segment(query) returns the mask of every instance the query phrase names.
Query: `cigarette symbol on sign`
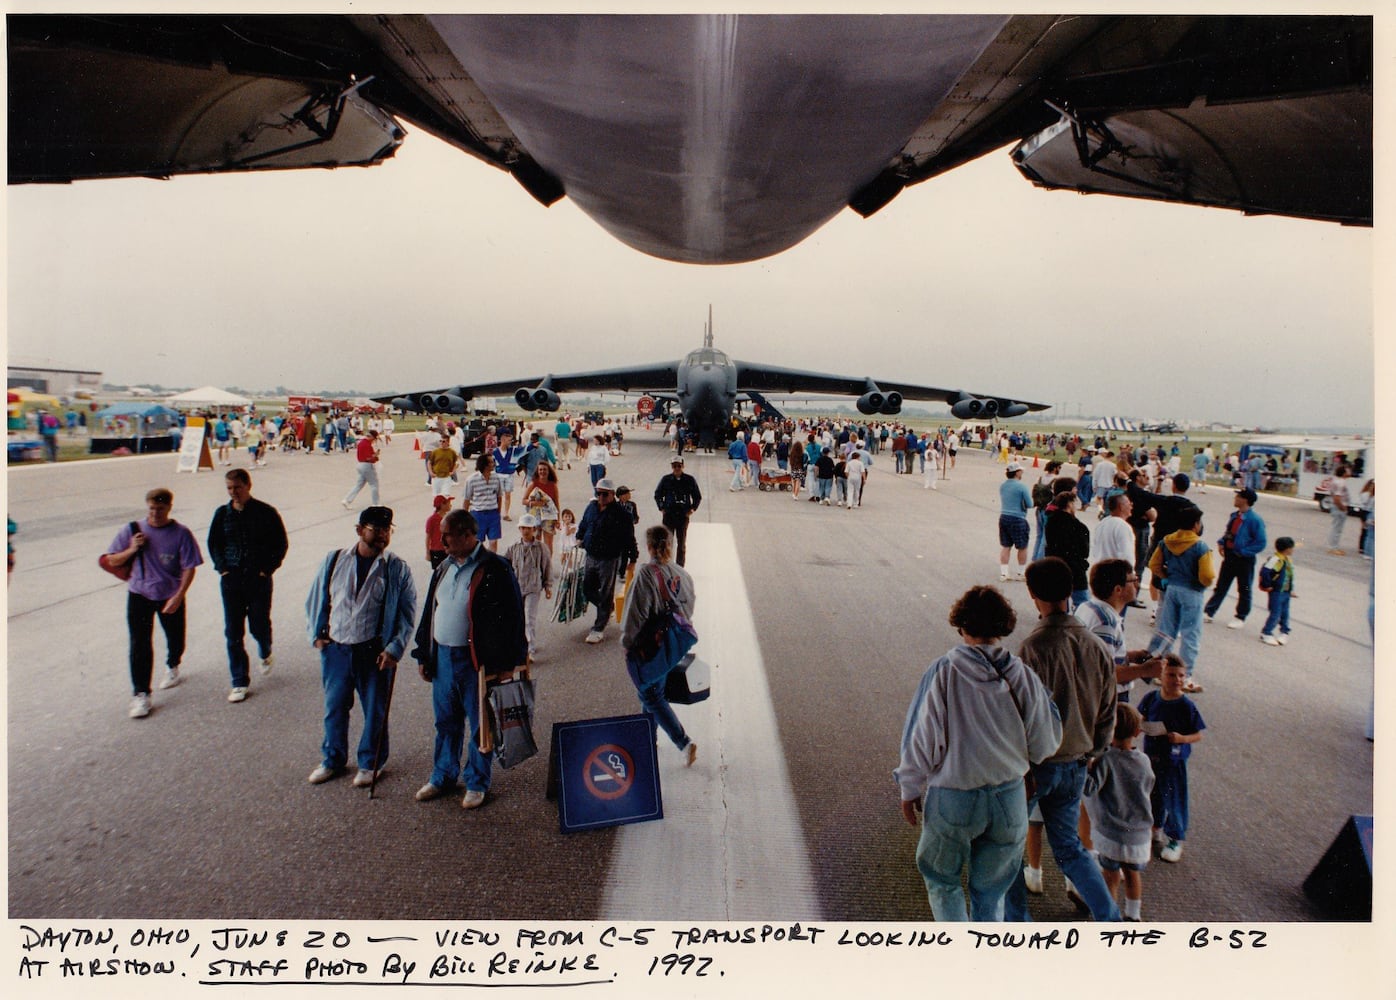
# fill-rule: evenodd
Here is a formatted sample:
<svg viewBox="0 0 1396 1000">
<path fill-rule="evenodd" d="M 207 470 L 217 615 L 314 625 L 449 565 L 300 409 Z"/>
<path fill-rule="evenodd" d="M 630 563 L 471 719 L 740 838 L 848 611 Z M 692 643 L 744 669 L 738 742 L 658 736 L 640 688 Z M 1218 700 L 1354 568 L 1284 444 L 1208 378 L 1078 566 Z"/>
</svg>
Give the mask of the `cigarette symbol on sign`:
<svg viewBox="0 0 1396 1000">
<path fill-rule="evenodd" d="M 584 783 L 589 793 L 598 798 L 608 800 L 620 798 L 628 792 L 633 782 L 633 761 L 626 749 L 613 745 L 604 745 L 593 750 L 584 763 L 583 770 Z"/>
</svg>

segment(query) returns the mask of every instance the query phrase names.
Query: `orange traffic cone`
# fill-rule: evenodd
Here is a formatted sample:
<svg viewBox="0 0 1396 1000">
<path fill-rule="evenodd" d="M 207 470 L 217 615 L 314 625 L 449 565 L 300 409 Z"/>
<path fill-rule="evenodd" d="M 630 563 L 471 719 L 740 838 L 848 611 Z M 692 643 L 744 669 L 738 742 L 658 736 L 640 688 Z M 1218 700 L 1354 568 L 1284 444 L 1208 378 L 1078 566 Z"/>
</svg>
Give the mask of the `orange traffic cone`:
<svg viewBox="0 0 1396 1000">
<path fill-rule="evenodd" d="M 418 435 L 414 435 L 414 440 L 413 449 L 414 453 L 420 453 L 422 449 L 420 439 Z"/>
<path fill-rule="evenodd" d="M 1040 466 L 1039 455 L 1034 454 L 1032 466 L 1033 468 L 1037 468 Z"/>
</svg>

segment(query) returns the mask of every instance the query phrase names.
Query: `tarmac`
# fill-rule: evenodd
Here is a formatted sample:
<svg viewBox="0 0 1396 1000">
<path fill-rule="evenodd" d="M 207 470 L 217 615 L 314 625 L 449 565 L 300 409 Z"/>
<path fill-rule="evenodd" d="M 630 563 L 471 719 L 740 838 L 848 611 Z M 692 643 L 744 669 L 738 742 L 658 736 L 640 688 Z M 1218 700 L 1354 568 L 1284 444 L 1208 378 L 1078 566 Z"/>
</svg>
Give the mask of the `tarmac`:
<svg viewBox="0 0 1396 1000">
<path fill-rule="evenodd" d="M 554 722 L 637 713 L 613 623 L 602 645 L 584 645 L 585 623 L 542 625 L 537 666 L 539 757 L 497 775 L 486 807 L 466 813 L 452 796 L 422 805 L 412 795 L 429 774 L 433 733 L 429 687 L 404 660 L 392 701 L 392 755 L 372 801 L 346 779 L 309 786 L 322 732 L 319 661 L 305 634 L 303 606 L 312 573 L 328 549 L 352 543 L 357 515 L 338 503 L 354 480 L 353 455 L 279 454 L 253 473 L 255 495 L 280 509 L 292 544 L 274 585 L 275 668 L 241 704 L 229 704 L 221 609 L 211 565 L 201 568 L 189 596 L 185 683 L 156 693 L 150 717 L 130 720 L 123 586 L 95 565 L 121 524 L 142 517 L 145 490 L 163 484 L 175 491 L 174 513 L 203 543 L 214 508 L 226 499 L 221 468 L 179 475 L 169 454 L 10 469 L 7 479 L 19 563 L 7 590 L 9 913 L 12 919 L 224 918 L 300 920 L 724 920 L 931 921 L 923 885 L 914 865 L 916 832 L 901 819 L 892 771 L 908 703 L 926 666 L 957 640 L 945 619 L 952 601 L 971 584 L 997 582 L 997 492 L 1003 466 L 970 448 L 935 491 L 878 456 L 860 510 L 817 506 L 778 492 L 728 492 L 731 470 L 723 454 L 688 457 L 706 498 L 691 529 L 689 567 L 698 585 L 699 652 L 715 664 L 713 698 L 678 711 L 701 749 L 691 770 L 661 737 L 662 821 L 562 835 L 555 803 L 545 799 L 547 740 Z M 1190 762 L 1192 824 L 1181 864 L 1151 863 L 1144 878 L 1144 921 L 1321 921 L 1300 885 L 1351 815 L 1373 813 L 1374 744 L 1367 740 L 1374 658 L 1368 616 L 1371 562 L 1326 554 L 1329 518 L 1314 505 L 1261 498 L 1269 535 L 1299 538 L 1292 641 L 1279 649 L 1258 642 L 1264 597 L 1242 631 L 1225 629 L 1234 596 L 1204 634 L 1196 699 L 1208 727 Z M 413 565 L 420 593 L 428 575 L 421 530 L 432 504 L 410 436 L 398 435 L 384 453 L 382 501 L 397 511 L 393 549 Z M 658 521 L 650 496 L 669 459 L 658 434 L 633 430 L 608 474 L 634 488 L 644 526 Z M 1078 920 L 1049 855 L 1046 894 L 1031 901 L 1036 920 Z M 562 505 L 580 512 L 591 495 L 583 461 L 560 473 Z M 1233 492 L 1213 486 L 1199 496 L 1209 541 L 1220 533 Z M 1032 624 L 1024 585 L 1006 584 L 1021 621 L 1006 644 L 1014 650 Z M 1147 643 L 1147 613 L 1132 610 L 1126 620 L 1131 649 Z M 518 509 L 500 549 L 515 538 Z"/>
</svg>

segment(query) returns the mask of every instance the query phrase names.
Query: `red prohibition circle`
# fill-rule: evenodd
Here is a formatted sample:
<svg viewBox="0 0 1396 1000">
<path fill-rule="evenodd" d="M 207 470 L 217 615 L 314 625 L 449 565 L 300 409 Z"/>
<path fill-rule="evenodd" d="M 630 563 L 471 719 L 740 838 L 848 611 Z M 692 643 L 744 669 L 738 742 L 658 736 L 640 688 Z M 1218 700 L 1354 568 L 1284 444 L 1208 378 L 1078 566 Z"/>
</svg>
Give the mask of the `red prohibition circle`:
<svg viewBox="0 0 1396 1000">
<path fill-rule="evenodd" d="M 631 788 L 634 778 L 634 764 L 630 754 L 623 748 L 609 743 L 595 748 L 586 759 L 583 766 L 583 779 L 587 791 L 597 799 L 612 800 L 623 797 Z"/>
</svg>

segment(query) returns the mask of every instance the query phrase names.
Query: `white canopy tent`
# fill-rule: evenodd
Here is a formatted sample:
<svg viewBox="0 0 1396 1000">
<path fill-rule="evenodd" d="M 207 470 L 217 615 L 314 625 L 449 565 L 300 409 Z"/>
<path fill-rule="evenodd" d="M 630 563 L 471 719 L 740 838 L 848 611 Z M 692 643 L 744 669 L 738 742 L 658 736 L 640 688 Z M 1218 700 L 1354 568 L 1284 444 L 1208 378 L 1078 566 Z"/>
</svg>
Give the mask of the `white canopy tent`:
<svg viewBox="0 0 1396 1000">
<path fill-rule="evenodd" d="M 235 394 L 214 386 L 206 386 L 168 397 L 168 404 L 177 407 L 239 407 L 249 405 L 251 399 Z"/>
</svg>

